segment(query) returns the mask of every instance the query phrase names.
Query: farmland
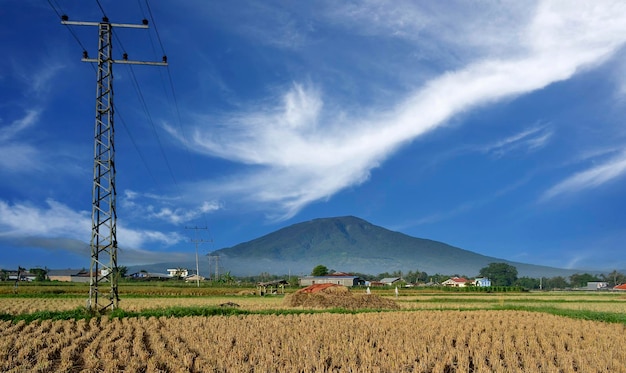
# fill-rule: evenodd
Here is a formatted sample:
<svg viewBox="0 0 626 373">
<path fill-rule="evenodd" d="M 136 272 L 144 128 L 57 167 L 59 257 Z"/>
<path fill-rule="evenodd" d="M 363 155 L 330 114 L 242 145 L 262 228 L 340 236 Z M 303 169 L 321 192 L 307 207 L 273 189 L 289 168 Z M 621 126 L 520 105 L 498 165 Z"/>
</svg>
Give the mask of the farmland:
<svg viewBox="0 0 626 373">
<path fill-rule="evenodd" d="M 396 311 L 351 311 L 292 308 L 285 306 L 282 296 L 249 296 L 237 288 L 225 289 L 163 287 L 159 289 L 140 287 L 127 290 L 120 303 L 122 311 L 109 316 L 85 318 L 77 311 L 86 301 L 81 287 L 60 286 L 52 291 L 45 287 L 21 288 L 17 295 L 0 288 L 0 313 L 5 321 L 0 321 L 0 371 L 79 372 L 107 371 L 220 372 L 357 372 L 626 372 L 626 293 L 526 293 L 476 294 L 403 290 L 396 299 L 392 291 L 374 291 L 379 295 L 396 301 L 401 309 Z M 229 314 L 219 304 L 236 303 Z M 214 316 L 198 316 L 209 314 L 208 310 L 222 310 Z M 174 308 L 179 311 L 176 318 L 166 311 Z M 19 319 L 30 313 L 35 320 Z"/>
</svg>

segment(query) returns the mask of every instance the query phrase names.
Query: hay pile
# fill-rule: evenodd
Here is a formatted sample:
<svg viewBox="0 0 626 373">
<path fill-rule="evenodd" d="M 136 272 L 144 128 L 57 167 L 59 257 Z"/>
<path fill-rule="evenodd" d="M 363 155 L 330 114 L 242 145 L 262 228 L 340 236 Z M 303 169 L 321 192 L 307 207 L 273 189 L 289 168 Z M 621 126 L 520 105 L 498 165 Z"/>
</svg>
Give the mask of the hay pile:
<svg viewBox="0 0 626 373">
<path fill-rule="evenodd" d="M 399 306 L 392 300 L 369 294 L 352 294 L 347 287 L 333 284 L 318 284 L 307 287 L 285 297 L 284 304 L 291 307 L 318 308 L 331 308 L 360 309 L 399 309 Z"/>
</svg>

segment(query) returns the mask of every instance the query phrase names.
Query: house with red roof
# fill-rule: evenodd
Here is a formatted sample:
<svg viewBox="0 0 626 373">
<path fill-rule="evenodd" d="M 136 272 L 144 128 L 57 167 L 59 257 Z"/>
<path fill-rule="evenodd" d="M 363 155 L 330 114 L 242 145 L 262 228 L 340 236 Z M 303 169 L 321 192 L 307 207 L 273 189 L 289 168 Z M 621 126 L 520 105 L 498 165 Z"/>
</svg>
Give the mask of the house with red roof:
<svg viewBox="0 0 626 373">
<path fill-rule="evenodd" d="M 471 282 L 467 279 L 462 277 L 453 277 L 441 283 L 443 286 L 460 287 L 465 287 L 467 282 Z"/>
</svg>

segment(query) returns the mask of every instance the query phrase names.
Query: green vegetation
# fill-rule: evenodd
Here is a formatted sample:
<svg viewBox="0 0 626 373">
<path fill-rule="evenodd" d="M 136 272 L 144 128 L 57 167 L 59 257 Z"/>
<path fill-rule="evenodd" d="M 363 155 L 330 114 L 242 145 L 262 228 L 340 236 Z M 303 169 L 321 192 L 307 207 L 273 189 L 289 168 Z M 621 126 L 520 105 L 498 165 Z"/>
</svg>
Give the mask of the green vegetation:
<svg viewBox="0 0 626 373">
<path fill-rule="evenodd" d="M 321 264 L 314 267 L 311 273 L 312 276 L 324 276 L 328 275 L 329 271 L 327 267 Z"/>
<path fill-rule="evenodd" d="M 201 316 L 205 317 L 218 316 L 257 315 L 281 315 L 327 313 L 347 313 L 392 312 L 387 311 L 367 309 L 355 310 L 348 310 L 340 308 L 323 310 L 311 309 L 287 309 L 249 310 L 232 307 L 209 306 L 211 307 L 174 307 L 151 309 L 135 312 L 118 309 L 103 316 L 96 316 L 84 308 L 79 308 L 68 311 L 43 311 L 18 315 L 0 314 L 0 320 L 16 322 L 23 321 L 27 323 L 44 320 L 71 320 L 90 319 L 94 317 L 123 318 L 128 317 L 180 317 Z M 626 314 L 622 313 L 558 308 L 545 305 L 530 306 L 510 304 L 517 302 L 527 302 L 527 300 L 507 300 L 507 305 L 491 304 L 482 300 L 481 299 L 465 300 L 469 303 L 486 303 L 484 307 L 441 307 L 437 309 L 425 310 L 404 309 L 396 312 L 434 312 L 448 310 L 466 311 L 471 310 L 502 310 L 540 312 L 577 319 L 626 324 Z M 436 301 L 442 303 L 459 301 L 457 300 L 443 298 Z M 539 304 L 544 303 L 553 303 L 546 301 L 534 301 Z"/>
<path fill-rule="evenodd" d="M 444 288 L 418 287 L 401 289 L 400 296 L 396 301 L 403 306 L 401 311 L 432 312 L 443 310 L 508 310 L 540 312 L 566 317 L 614 323 L 626 324 L 626 294 L 613 292 L 522 292 L 517 287 L 501 287 L 481 288 L 477 287 L 457 288 Z M 136 310 L 126 310 L 122 307 L 103 316 L 95 316 L 82 307 L 65 311 L 50 310 L 16 314 L 0 313 L 0 320 L 33 322 L 39 320 L 50 320 L 89 319 L 95 317 L 109 317 L 113 318 L 138 317 L 234 316 L 255 314 L 260 315 L 280 315 L 327 312 L 377 312 L 381 310 L 366 310 L 350 311 L 342 309 L 320 310 L 284 308 L 274 303 L 271 309 L 238 307 L 229 303 L 247 303 L 242 300 L 254 298 L 255 302 L 266 304 L 272 298 L 275 303 L 276 297 L 265 297 L 237 295 L 241 290 L 253 290 L 254 286 L 205 286 L 198 288 L 186 283 L 153 283 L 125 284 L 122 298 L 133 299 L 176 298 L 191 299 L 219 297 L 230 301 L 221 306 L 216 305 L 188 306 L 177 306 Z M 47 283 L 28 283 L 20 289 L 21 294 L 0 294 L 0 300 L 9 305 L 12 299 L 40 299 L 44 301 L 51 298 L 65 299 L 87 297 L 88 285 L 84 284 Z M 387 287 L 373 288 L 372 293 L 382 296 L 394 297 L 392 288 Z M 364 289 L 355 288 L 354 292 L 364 292 Z M 11 288 L 2 284 L 0 289 Z"/>
<path fill-rule="evenodd" d="M 479 274 L 480 277 L 489 278 L 491 281 L 493 286 L 512 286 L 517 280 L 518 271 L 514 266 L 504 263 L 490 263 L 488 266 L 480 269 Z"/>
<path fill-rule="evenodd" d="M 626 324 L 626 314 L 622 313 L 609 312 L 582 310 L 565 309 L 553 307 L 519 306 L 508 305 L 506 306 L 496 307 L 495 309 L 507 310 L 524 311 L 549 313 L 558 316 L 562 316 L 576 319 L 580 319 L 613 323 L 619 323 Z"/>
</svg>

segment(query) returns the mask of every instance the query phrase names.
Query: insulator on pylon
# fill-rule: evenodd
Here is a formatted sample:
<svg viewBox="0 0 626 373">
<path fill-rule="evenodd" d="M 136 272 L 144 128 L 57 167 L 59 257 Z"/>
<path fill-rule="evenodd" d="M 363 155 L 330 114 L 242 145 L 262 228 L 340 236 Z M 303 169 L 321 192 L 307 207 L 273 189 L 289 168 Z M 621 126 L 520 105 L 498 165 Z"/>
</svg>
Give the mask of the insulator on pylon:
<svg viewBox="0 0 626 373">
<path fill-rule="evenodd" d="M 165 54 L 162 58 L 162 61 L 165 63 L 167 63 L 167 57 Z"/>
<path fill-rule="evenodd" d="M 148 20 L 144 18 L 142 21 L 143 26 L 144 25 L 148 25 Z"/>
<path fill-rule="evenodd" d="M 83 52 L 83 58 L 86 59 L 88 58 L 88 53 L 85 49 Z"/>
<path fill-rule="evenodd" d="M 109 21 L 108 16 L 107 18 L 106 16 L 102 18 L 102 20 L 104 23 L 108 23 Z"/>
<path fill-rule="evenodd" d="M 69 19 L 69 17 L 68 16 L 64 14 L 64 15 L 61 16 L 62 21 L 68 21 Z"/>
<path fill-rule="evenodd" d="M 128 60 L 128 54 L 127 53 L 123 53 L 123 60 Z"/>
</svg>

